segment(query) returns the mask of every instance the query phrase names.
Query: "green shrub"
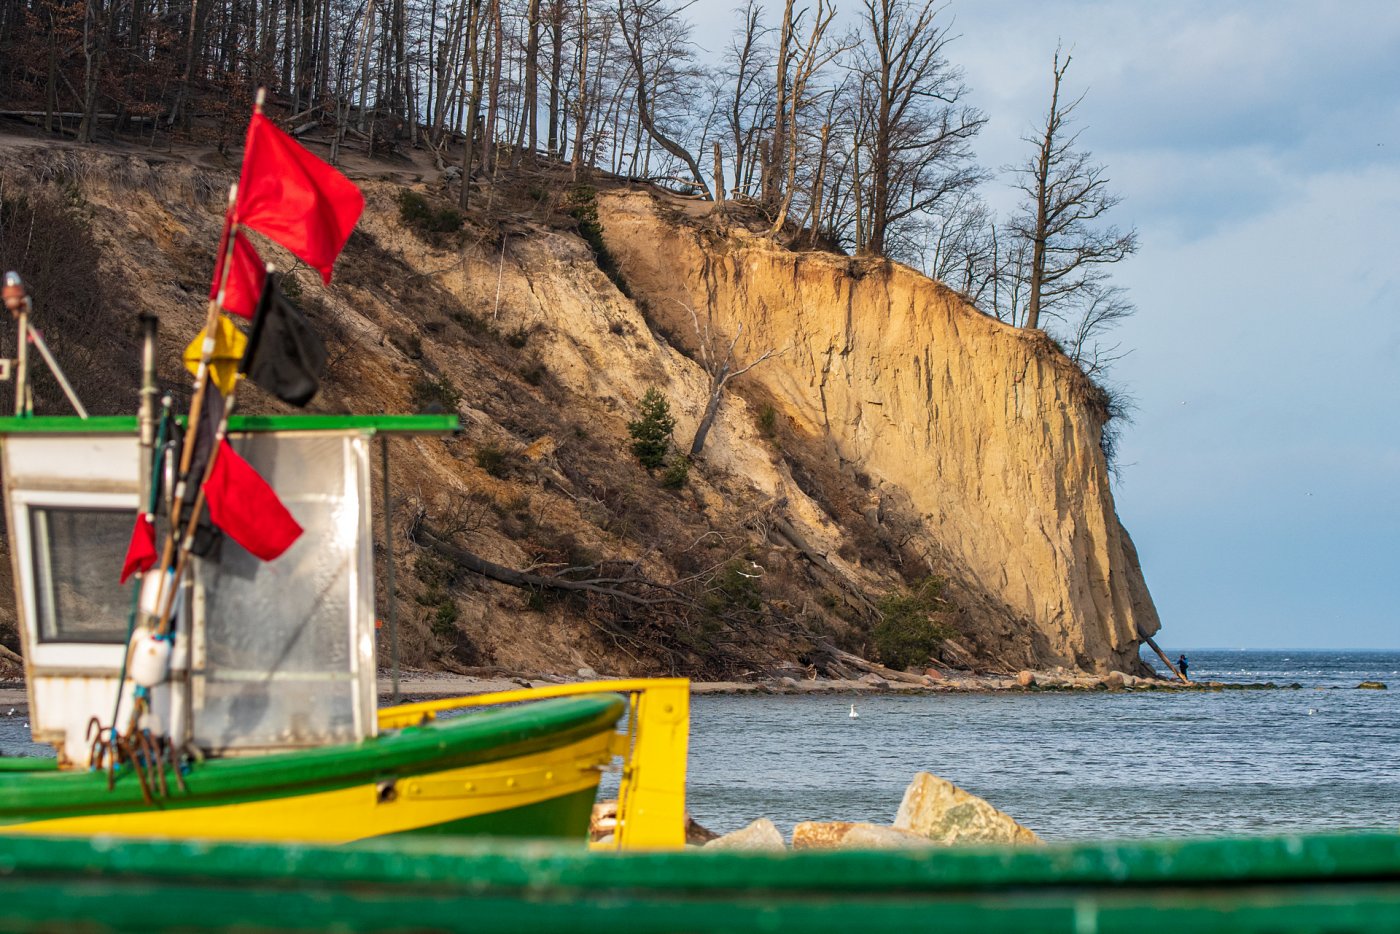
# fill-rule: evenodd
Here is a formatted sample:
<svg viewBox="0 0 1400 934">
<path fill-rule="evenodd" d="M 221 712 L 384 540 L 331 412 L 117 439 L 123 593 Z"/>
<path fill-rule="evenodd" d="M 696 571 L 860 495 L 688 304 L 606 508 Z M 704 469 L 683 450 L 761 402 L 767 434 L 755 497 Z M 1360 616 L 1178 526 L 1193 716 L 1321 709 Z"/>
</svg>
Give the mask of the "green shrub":
<svg viewBox="0 0 1400 934">
<path fill-rule="evenodd" d="M 942 596 L 945 584 L 939 578 L 928 578 L 911 591 L 888 594 L 877 603 L 882 619 L 870 633 L 881 663 L 898 670 L 927 663 L 929 657 L 953 633 L 949 628 L 934 621 L 931 614 L 948 607 Z"/>
<path fill-rule="evenodd" d="M 730 615 L 737 612 L 756 613 L 763 609 L 762 593 L 759 583 L 759 575 L 751 561 L 735 558 L 724 565 L 713 578 L 707 591 L 705 603 L 707 609 L 714 615 Z"/>
<path fill-rule="evenodd" d="M 464 310 L 449 312 L 449 317 L 469 334 L 493 337 L 499 336 L 497 329 L 489 322 Z"/>
<path fill-rule="evenodd" d="M 775 436 L 777 428 L 777 410 L 770 404 L 764 406 L 759 415 L 759 427 L 764 437 L 771 439 Z"/>
<path fill-rule="evenodd" d="M 639 419 L 628 423 L 628 431 L 633 439 L 631 450 L 641 464 L 649 469 L 656 469 L 663 466 L 670 446 L 672 433 L 676 424 L 665 398 L 659 390 L 654 387 L 647 390 L 641 401 Z"/>
<path fill-rule="evenodd" d="M 488 443 L 477 449 L 475 453 L 475 463 L 489 475 L 499 479 L 504 477 L 507 472 L 509 456 L 507 452 L 493 443 Z"/>
<path fill-rule="evenodd" d="M 453 207 L 434 207 L 424 196 L 409 190 L 402 190 L 399 195 L 400 217 L 404 224 L 424 239 L 435 244 L 440 242 L 445 234 L 451 234 L 461 230 L 465 217 Z"/>
<path fill-rule="evenodd" d="M 448 412 L 456 411 L 461 399 L 460 394 L 445 376 L 432 378 L 425 375 L 416 380 L 411 389 L 412 404 L 420 411 L 429 411 L 436 408 Z"/>
<path fill-rule="evenodd" d="M 671 461 L 661 476 L 661 483 L 664 488 L 676 490 L 684 487 L 688 479 L 690 464 L 688 457 L 678 456 Z"/>
<path fill-rule="evenodd" d="M 459 617 L 459 610 L 454 600 L 445 597 L 435 608 L 432 617 L 431 630 L 439 636 L 447 636 L 455 633 L 455 625 Z"/>
</svg>

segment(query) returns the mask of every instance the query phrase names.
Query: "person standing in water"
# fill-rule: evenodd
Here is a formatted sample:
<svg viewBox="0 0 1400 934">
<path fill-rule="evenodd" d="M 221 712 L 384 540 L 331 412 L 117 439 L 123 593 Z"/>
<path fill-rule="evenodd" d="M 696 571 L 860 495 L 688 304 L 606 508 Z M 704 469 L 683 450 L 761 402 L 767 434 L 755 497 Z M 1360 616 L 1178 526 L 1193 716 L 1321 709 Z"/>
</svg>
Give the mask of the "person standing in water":
<svg viewBox="0 0 1400 934">
<path fill-rule="evenodd" d="M 1189 680 L 1188 667 L 1189 669 L 1189 660 L 1185 654 L 1181 654 L 1177 661 L 1177 666 L 1183 678 Z"/>
</svg>

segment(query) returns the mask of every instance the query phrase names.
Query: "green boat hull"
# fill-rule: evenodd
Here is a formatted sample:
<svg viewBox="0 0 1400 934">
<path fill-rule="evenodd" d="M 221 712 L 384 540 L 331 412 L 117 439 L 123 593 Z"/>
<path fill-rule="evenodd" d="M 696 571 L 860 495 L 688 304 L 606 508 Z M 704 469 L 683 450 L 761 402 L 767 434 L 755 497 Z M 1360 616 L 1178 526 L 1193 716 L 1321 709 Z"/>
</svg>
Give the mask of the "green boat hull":
<svg viewBox="0 0 1400 934">
<path fill-rule="evenodd" d="M 585 839 L 601 766 L 611 760 L 614 728 L 626 709 L 619 695 L 601 694 L 503 708 L 389 732 L 359 743 L 260 756 L 209 760 L 190 765 L 180 785 L 167 769 L 164 792 L 146 796 L 135 772 L 119 771 L 110 790 L 107 775 L 99 771 L 60 771 L 34 760 L 35 769 L 0 769 L 0 834 L 160 837 L 237 841 L 287 841 L 336 844 L 373 837 L 424 834 L 468 834 Z"/>
<path fill-rule="evenodd" d="M 745 853 L 705 851 L 591 854 L 547 845 L 425 840 L 378 841 L 341 848 L 160 842 L 0 839 L 0 929 L 18 931 L 89 927 L 107 930 L 182 931 L 273 930 L 536 932 L 597 931 L 657 932 L 1016 931 L 1146 934 L 1153 931 L 1226 932 L 1379 931 L 1400 929 L 1400 835 L 1358 835 L 917 851 Z"/>
</svg>

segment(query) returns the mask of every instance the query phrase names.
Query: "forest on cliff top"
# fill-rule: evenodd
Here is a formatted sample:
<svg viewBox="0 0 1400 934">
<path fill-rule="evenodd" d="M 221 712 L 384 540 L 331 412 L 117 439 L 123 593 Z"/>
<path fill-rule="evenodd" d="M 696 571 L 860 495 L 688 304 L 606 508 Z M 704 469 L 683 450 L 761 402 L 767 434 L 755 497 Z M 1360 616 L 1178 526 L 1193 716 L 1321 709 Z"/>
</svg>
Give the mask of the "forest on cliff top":
<svg viewBox="0 0 1400 934">
<path fill-rule="evenodd" d="M 1025 160 L 996 174 L 977 164 L 973 147 L 989 116 L 970 103 L 949 9 L 934 0 L 867 0 L 766 3 L 756 0 L 722 14 L 734 21 L 730 42 L 716 54 L 700 53 L 691 20 L 715 10 L 676 0 L 3 0 L 0 10 L 0 107 L 83 143 L 111 137 L 160 147 L 189 142 L 236 148 L 257 87 L 269 88 L 273 110 L 294 134 L 326 139 L 333 164 L 349 151 L 385 158 L 416 148 L 469 179 L 456 195 L 463 209 L 505 171 L 540 158 L 566 163 L 575 181 L 592 170 L 656 181 L 709 198 L 757 207 L 774 238 L 905 262 L 954 288 L 979 308 L 1017 326 L 1047 329 L 1089 374 L 1099 377 L 1121 354 L 1109 333 L 1134 307 L 1109 278 L 1109 267 L 1136 250 L 1136 236 L 1105 221 L 1116 200 L 1104 170 L 1080 144 L 1075 112 L 1082 100 L 1065 81 L 1072 57 L 1047 45 L 1046 118 L 1026 132 Z M 1022 203 L 1011 215 L 999 218 L 982 197 L 986 184 L 1017 188 Z"/>
</svg>

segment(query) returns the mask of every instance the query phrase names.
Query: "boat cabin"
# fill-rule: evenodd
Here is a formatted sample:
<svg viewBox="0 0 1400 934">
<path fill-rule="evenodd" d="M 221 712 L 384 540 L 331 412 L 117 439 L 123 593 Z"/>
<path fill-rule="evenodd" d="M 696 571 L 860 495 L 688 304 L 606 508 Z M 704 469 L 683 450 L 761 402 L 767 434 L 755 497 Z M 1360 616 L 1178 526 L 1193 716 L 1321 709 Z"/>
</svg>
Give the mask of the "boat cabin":
<svg viewBox="0 0 1400 934">
<path fill-rule="evenodd" d="M 169 677 L 150 691 L 148 723 L 153 734 L 170 737 L 174 748 L 206 756 L 226 756 L 355 741 L 376 734 L 376 640 L 370 451 L 372 437 L 392 432 L 441 433 L 457 427 L 452 416 L 296 416 L 234 416 L 228 440 L 272 487 L 305 531 L 289 550 L 273 561 L 261 562 L 228 538 L 186 574 L 176 601 Z M 33 737 L 56 746 L 62 765 L 87 768 L 98 731 L 127 722 L 134 684 L 126 677 L 139 580 L 117 583 L 137 514 L 147 495 L 135 417 L 0 417 L 0 464 Z"/>
</svg>

